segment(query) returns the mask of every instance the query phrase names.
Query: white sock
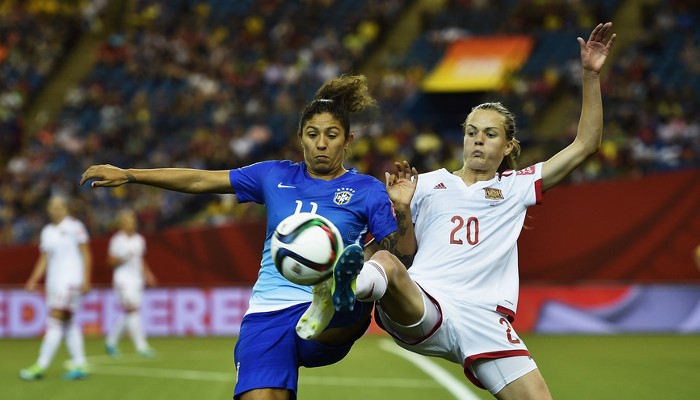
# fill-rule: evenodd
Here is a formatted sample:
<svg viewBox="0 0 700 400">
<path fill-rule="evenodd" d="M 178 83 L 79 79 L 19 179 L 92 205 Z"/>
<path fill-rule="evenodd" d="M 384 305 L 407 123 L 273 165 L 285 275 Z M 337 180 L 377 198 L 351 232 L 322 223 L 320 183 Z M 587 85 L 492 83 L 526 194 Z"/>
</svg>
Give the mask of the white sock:
<svg viewBox="0 0 700 400">
<path fill-rule="evenodd" d="M 370 302 L 378 300 L 382 298 L 386 291 L 388 286 L 388 281 L 386 273 L 383 267 L 375 261 L 371 260 L 365 262 L 361 271 L 356 280 L 356 288 L 355 293 L 357 300 L 365 302 Z"/>
<path fill-rule="evenodd" d="M 116 346 L 120 340 L 126 325 L 125 316 L 122 314 L 115 323 L 107 337 L 106 343 L 111 346 Z"/>
<path fill-rule="evenodd" d="M 141 326 L 140 315 L 137 311 L 127 313 L 126 318 L 126 323 L 127 329 L 131 337 L 136 350 L 140 352 L 148 349 L 148 344 L 144 333 Z"/>
<path fill-rule="evenodd" d="M 46 369 L 50 364 L 63 338 L 65 330 L 65 326 L 63 322 L 53 317 L 47 317 L 46 330 L 42 342 L 37 363 L 42 369 Z"/>
<path fill-rule="evenodd" d="M 66 335 L 66 344 L 69 352 L 75 365 L 79 367 L 85 366 L 86 362 L 83 334 L 81 327 L 74 321 L 69 324 Z"/>
</svg>

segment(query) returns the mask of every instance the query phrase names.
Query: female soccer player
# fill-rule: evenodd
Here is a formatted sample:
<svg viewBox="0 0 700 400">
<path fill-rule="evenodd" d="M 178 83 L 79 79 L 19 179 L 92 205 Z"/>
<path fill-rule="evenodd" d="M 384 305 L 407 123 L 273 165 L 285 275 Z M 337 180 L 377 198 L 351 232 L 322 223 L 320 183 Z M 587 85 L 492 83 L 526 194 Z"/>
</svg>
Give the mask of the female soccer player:
<svg viewBox="0 0 700 400">
<path fill-rule="evenodd" d="M 543 192 L 554 186 L 599 149 L 602 135 L 602 104 L 599 75 L 615 39 L 614 33 L 606 42 L 612 23 L 595 26 L 587 42 L 579 37 L 583 85 L 582 109 L 576 138 L 573 143 L 548 160 L 520 170 L 515 168 L 515 157 L 519 151 L 513 115 L 499 103 L 486 103 L 474 107 L 464 122 L 463 169 L 452 172 L 442 169 L 419 175 L 406 163 L 396 163 L 397 172 L 386 177 L 387 189 L 398 213 L 411 211 L 418 251 L 409 270 L 394 256 L 379 250 L 363 267 L 356 281 L 356 298 L 370 301 L 377 300 L 377 320 L 400 346 L 421 354 L 440 357 L 462 365 L 466 376 L 476 385 L 486 389 L 498 399 L 550 399 L 551 395 L 527 348 L 511 326 L 517 308 L 518 288 L 517 241 L 528 207 L 540 203 Z M 384 286 L 366 284 L 365 273 L 386 275 Z M 332 299 L 341 305 L 354 297 Z M 352 256 L 354 264 L 362 261 L 356 256 Z"/>
<path fill-rule="evenodd" d="M 151 358 L 155 356 L 155 350 L 149 346 L 146 335 L 141 325 L 140 314 L 140 308 L 146 284 L 153 287 L 156 281 L 155 277 L 144 257 L 146 250 L 146 242 L 144 238 L 137 230 L 137 218 L 135 212 L 130 209 L 125 209 L 118 212 L 117 219 L 119 229 L 110 239 L 108 247 L 108 262 L 113 268 L 113 289 L 123 311 L 105 339 L 105 349 L 108 355 L 115 358 L 120 356 L 118 344 L 124 331 L 128 332 L 136 350 L 142 357 Z"/>
<path fill-rule="evenodd" d="M 65 197 L 55 196 L 48 201 L 47 210 L 51 222 L 43 227 L 40 236 L 40 254 L 33 271 L 26 284 L 26 289 L 30 291 L 36 290 L 40 280 L 45 276 L 46 300 L 49 311 L 45 332 L 36 363 L 27 368 L 20 370 L 19 375 L 23 380 L 36 380 L 42 378 L 64 338 L 72 360 L 72 367 L 63 377 L 67 380 L 78 380 L 87 378 L 86 362 L 82 330 L 73 317 L 78 308 L 81 296 L 89 291 L 92 262 L 92 258 L 88 244 L 89 236 L 83 223 L 69 215 L 68 201 Z"/>
<path fill-rule="evenodd" d="M 312 212 L 322 215 L 332 221 L 342 233 L 345 244 L 362 245 L 369 232 L 384 249 L 401 254 L 414 254 L 413 237 L 406 248 L 397 232 L 397 225 L 385 186 L 379 180 L 343 166 L 344 155 L 353 138 L 350 128 L 350 115 L 374 104 L 375 100 L 369 94 L 365 76 L 345 76 L 326 82 L 302 111 L 297 132 L 304 155 L 304 162 L 266 161 L 237 169 L 218 171 L 207 171 L 188 169 L 123 169 L 108 165 L 92 166 L 83 173 L 81 184 L 93 179 L 92 187 L 117 186 L 127 183 L 138 183 L 186 193 L 233 193 L 238 201 L 265 204 L 267 212 L 267 230 L 260 270 L 240 332 L 234 353 L 238 377 L 234 395 L 235 399 L 296 399 L 299 366 L 312 367 L 332 364 L 342 359 L 369 325 L 371 305 L 359 303 L 352 312 L 334 313 L 329 292 L 350 292 L 348 276 L 314 286 L 312 295 L 311 288 L 294 284 L 281 276 L 270 259 L 270 238 L 277 224 L 290 215 L 301 212 Z M 343 263 L 346 273 L 355 276 L 363 263 Z M 354 245 L 345 256 L 362 256 L 362 248 Z"/>
</svg>

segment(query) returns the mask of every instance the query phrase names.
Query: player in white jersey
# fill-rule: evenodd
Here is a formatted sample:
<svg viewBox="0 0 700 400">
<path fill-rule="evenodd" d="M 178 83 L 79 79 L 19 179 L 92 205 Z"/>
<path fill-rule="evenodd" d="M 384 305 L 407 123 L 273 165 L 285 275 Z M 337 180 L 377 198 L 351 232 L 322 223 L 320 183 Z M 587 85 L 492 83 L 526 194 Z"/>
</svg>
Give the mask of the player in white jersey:
<svg viewBox="0 0 700 400">
<path fill-rule="evenodd" d="M 43 377 L 64 337 L 66 345 L 72 358 L 72 364 L 64 379 L 69 380 L 85 379 L 87 375 L 83 336 L 81 328 L 72 317 L 78 308 L 81 295 L 89 292 L 92 261 L 90 250 L 88 246 L 89 236 L 85 226 L 79 221 L 69 215 L 67 199 L 56 195 L 48 201 L 47 211 L 51 222 L 42 229 L 40 236 L 40 254 L 33 271 L 26 284 L 26 289 L 32 291 L 36 289 L 40 280 L 45 276 L 45 290 L 47 306 L 49 313 L 38 359 L 35 364 L 20 371 L 20 377 L 25 380 L 36 380 Z"/>
<path fill-rule="evenodd" d="M 334 313 L 330 296 L 348 300 L 344 295 L 351 292 L 349 285 L 363 263 L 343 263 L 335 278 L 311 288 L 295 284 L 283 278 L 276 269 L 270 256 L 270 238 L 278 223 L 290 215 L 301 212 L 314 212 L 329 219 L 338 227 L 349 250 L 341 258 L 358 255 L 362 258 L 362 249 L 358 247 L 370 233 L 383 249 L 402 254 L 413 254 L 415 241 L 412 236 L 406 242 L 397 231 L 397 220 L 410 217 L 399 212 L 395 218 L 385 185 L 375 178 L 343 167 L 345 153 L 353 138 L 350 128 L 350 114 L 363 110 L 375 102 L 368 92 L 366 77 L 359 75 L 336 78 L 325 83 L 302 111 L 296 134 L 304 154 L 304 162 L 278 161 L 264 161 L 241 168 L 219 171 L 207 171 L 188 169 L 122 169 L 107 165 L 93 166 L 85 170 L 80 184 L 93 179 L 92 186 L 117 186 L 127 183 L 139 183 L 187 193 L 233 193 L 237 202 L 254 202 L 266 205 L 267 229 L 260 269 L 234 352 L 237 374 L 234 398 L 247 400 L 266 399 L 297 399 L 299 366 L 314 367 L 332 364 L 342 359 L 369 325 L 372 305 L 353 301 L 342 305 L 341 312 Z"/>
<path fill-rule="evenodd" d="M 511 326 L 517 308 L 518 290 L 517 239 L 524 223 L 527 208 L 540 202 L 542 193 L 558 183 L 599 149 L 602 136 L 602 104 L 599 75 L 615 38 L 614 34 L 608 39 L 612 23 L 595 26 L 587 42 L 578 37 L 581 53 L 583 89 L 582 109 L 577 135 L 573 143 L 548 160 L 520 170 L 515 169 L 515 158 L 520 149 L 515 136 L 514 116 L 499 103 L 487 103 L 474 107 L 464 123 L 463 169 L 452 172 L 442 169 L 419 175 L 406 163 L 396 163 L 397 172 L 386 176 L 387 190 L 398 213 L 410 209 L 417 246 L 415 257 L 408 270 L 397 258 L 385 251 L 378 251 L 365 263 L 355 283 L 355 294 L 359 300 L 376 301 L 376 320 L 400 346 L 421 354 L 445 358 L 462 366 L 467 377 L 476 385 L 486 389 L 498 399 L 551 399 L 549 390 L 526 346 Z M 400 225 L 398 229 L 411 231 L 411 224 Z"/>
<path fill-rule="evenodd" d="M 153 286 L 156 282 L 155 277 L 144 257 L 146 250 L 146 242 L 144 238 L 137 230 L 137 217 L 132 209 L 124 209 L 118 213 L 117 218 L 119 229 L 110 239 L 108 247 L 108 262 L 114 268 L 113 275 L 113 286 L 123 312 L 118 318 L 107 336 L 105 343 L 105 350 L 111 356 L 117 358 L 120 354 L 118 343 L 125 329 L 129 334 L 136 350 L 142 357 L 151 358 L 155 356 L 155 350 L 149 346 L 145 333 L 142 327 L 139 312 L 146 285 Z"/>
</svg>

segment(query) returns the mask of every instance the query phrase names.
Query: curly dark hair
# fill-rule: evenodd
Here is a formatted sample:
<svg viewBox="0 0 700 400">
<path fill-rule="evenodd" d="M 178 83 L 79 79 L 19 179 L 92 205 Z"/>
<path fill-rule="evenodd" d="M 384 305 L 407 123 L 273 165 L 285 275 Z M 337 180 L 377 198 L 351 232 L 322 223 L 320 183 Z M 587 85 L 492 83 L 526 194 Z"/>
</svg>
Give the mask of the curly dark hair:
<svg viewBox="0 0 700 400">
<path fill-rule="evenodd" d="M 370 94 L 368 89 L 367 78 L 363 75 L 342 75 L 341 77 L 332 79 L 328 81 L 317 91 L 312 100 L 301 112 L 297 132 L 298 137 L 302 135 L 302 129 L 305 123 L 313 116 L 322 113 L 328 113 L 340 121 L 344 131 L 345 138 L 347 139 L 350 133 L 350 114 L 361 111 L 371 106 L 375 106 L 377 102 Z"/>
</svg>

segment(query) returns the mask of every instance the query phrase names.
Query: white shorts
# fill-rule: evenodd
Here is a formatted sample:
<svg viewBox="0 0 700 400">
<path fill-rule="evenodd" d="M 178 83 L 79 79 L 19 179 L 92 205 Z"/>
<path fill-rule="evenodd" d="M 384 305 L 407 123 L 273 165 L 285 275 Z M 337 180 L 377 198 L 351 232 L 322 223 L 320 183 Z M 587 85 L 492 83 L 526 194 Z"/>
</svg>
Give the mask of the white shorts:
<svg viewBox="0 0 700 400">
<path fill-rule="evenodd" d="M 114 290 L 121 307 L 127 309 L 136 309 L 140 308 L 142 302 L 144 290 L 143 284 L 137 283 L 131 283 L 121 282 L 119 283 L 115 283 Z"/>
<path fill-rule="evenodd" d="M 443 298 L 439 299 L 422 290 L 426 312 L 420 323 L 411 327 L 403 327 L 395 323 L 382 311 L 380 302 L 378 302 L 376 315 L 379 325 L 392 336 L 398 345 L 415 353 L 443 358 L 463 366 L 465 375 L 478 387 L 486 389 L 495 394 L 509 383 L 537 368 L 535 363 L 523 341 L 519 338 L 511 325 L 507 315 L 474 305 L 455 302 Z M 485 361 L 512 358 L 499 363 L 498 369 L 484 367 Z"/>
<path fill-rule="evenodd" d="M 81 287 L 79 286 L 62 285 L 57 287 L 47 287 L 46 292 L 46 302 L 49 310 L 58 310 L 67 311 L 73 313 L 78 309 L 80 303 L 81 293 Z"/>
</svg>

